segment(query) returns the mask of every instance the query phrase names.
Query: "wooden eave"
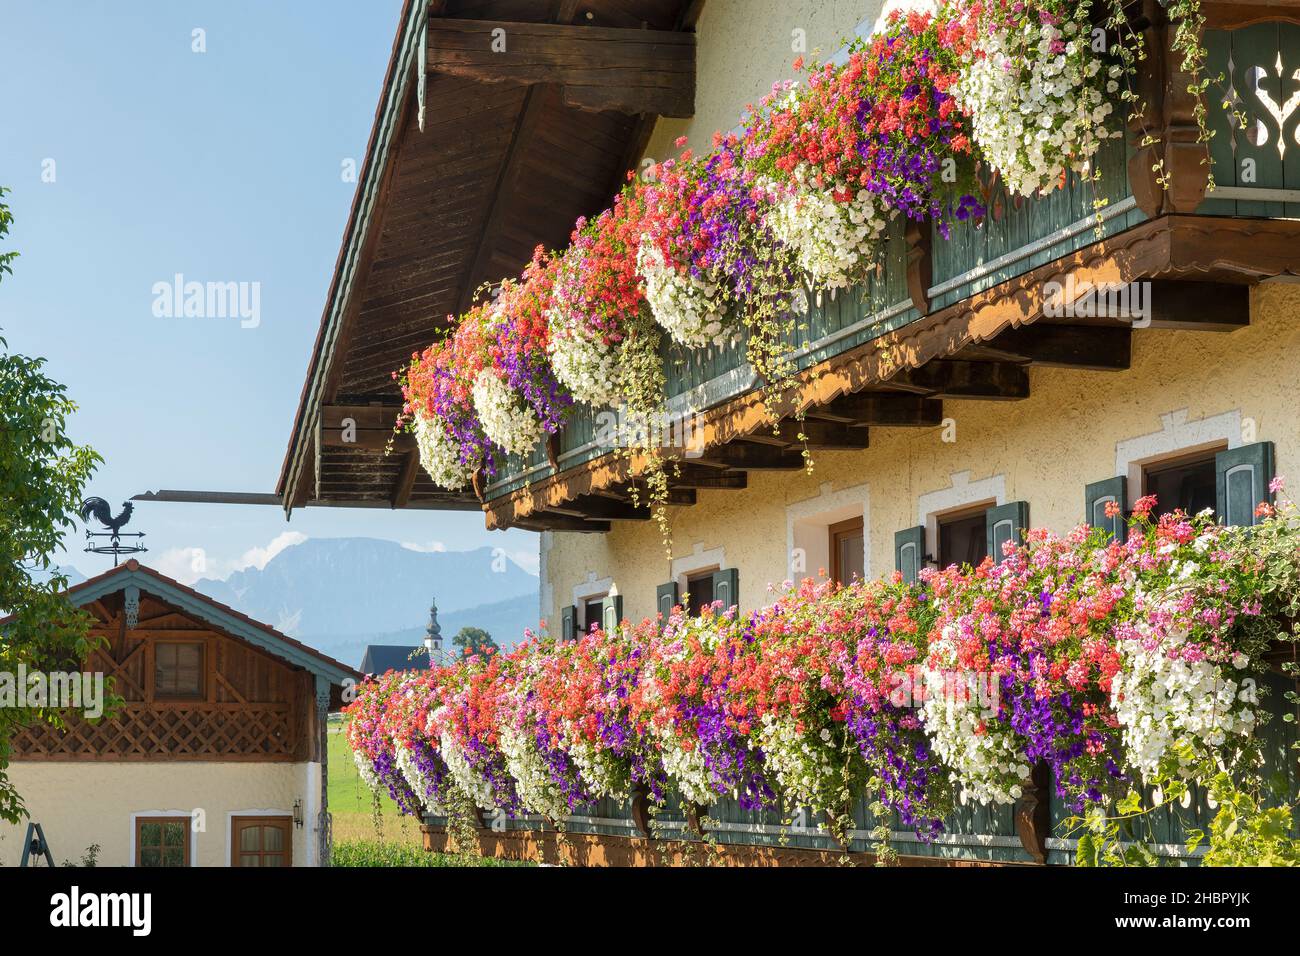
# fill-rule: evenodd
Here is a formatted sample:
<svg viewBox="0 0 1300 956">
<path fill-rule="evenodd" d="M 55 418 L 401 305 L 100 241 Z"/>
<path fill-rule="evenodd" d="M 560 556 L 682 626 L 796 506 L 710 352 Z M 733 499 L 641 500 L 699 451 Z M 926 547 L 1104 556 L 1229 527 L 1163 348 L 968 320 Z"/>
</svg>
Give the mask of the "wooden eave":
<svg viewBox="0 0 1300 956">
<path fill-rule="evenodd" d="M 358 671 L 287 635 L 177 581 L 133 559 L 68 589 L 65 596 L 73 606 L 86 607 L 133 588 L 151 596 L 226 636 L 245 642 L 292 666 L 305 670 L 335 689 L 333 696 L 336 700 L 345 681 L 359 682 L 363 676 Z M 0 628 L 10 619 L 0 620 Z"/>
<path fill-rule="evenodd" d="M 538 245 L 558 249 L 567 242 L 575 219 L 604 209 L 640 157 L 658 114 L 687 115 L 693 111 L 695 43 L 692 29 L 703 3 L 693 0 L 406 0 L 362 169 L 276 490 L 286 512 L 306 504 L 478 509 L 476 497 L 439 490 L 419 467 L 413 443 L 401 435 L 389 442 L 402 397 L 392 375 L 446 331 L 449 317 L 466 311 L 484 284 L 519 273 Z M 328 430 L 339 409 L 360 407 L 386 422 L 381 442 L 370 425 L 367 443 L 347 442 Z M 505 50 L 490 48 L 501 36 Z"/>
<path fill-rule="evenodd" d="M 1043 290 L 1048 283 L 1125 283 L 1148 279 L 1158 284 L 1151 327 L 1226 331 L 1248 323 L 1248 285 L 1274 277 L 1300 275 L 1300 221 L 1169 214 L 1146 222 L 1046 264 L 811 367 L 798 376 L 780 412 L 860 430 L 864 448 L 867 435 L 864 398 L 898 408 L 900 402 L 960 400 L 1018 400 L 1028 396 L 1027 365 L 1050 365 L 1118 370 L 1127 367 L 1128 335 L 1135 334 L 1125 320 L 1045 320 Z M 694 480 L 701 470 L 718 477 L 741 476 L 754 467 L 714 450 L 737 446 L 765 451 L 747 453 L 762 469 L 797 467 L 797 427 L 786 422 L 780 440 L 772 441 L 772 423 L 758 390 L 701 412 L 695 434 L 704 454 L 684 461 L 688 477 L 671 483 L 682 488 L 705 487 Z M 484 504 L 488 528 L 525 527 L 544 530 L 563 514 L 568 525 L 581 510 L 571 505 L 597 496 L 625 499 L 645 460 L 610 453 Z M 932 407 L 928 412 L 877 424 L 935 426 L 942 414 Z M 591 512 L 585 530 L 606 530 L 603 513 Z"/>
</svg>

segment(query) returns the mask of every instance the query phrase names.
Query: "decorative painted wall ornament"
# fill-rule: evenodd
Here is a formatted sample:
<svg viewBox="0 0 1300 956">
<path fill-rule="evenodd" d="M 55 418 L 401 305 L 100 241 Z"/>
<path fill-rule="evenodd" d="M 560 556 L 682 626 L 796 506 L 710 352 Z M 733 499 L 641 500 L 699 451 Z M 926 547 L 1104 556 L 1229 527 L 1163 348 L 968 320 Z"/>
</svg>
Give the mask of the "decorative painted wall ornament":
<svg viewBox="0 0 1300 956">
<path fill-rule="evenodd" d="M 139 589 L 135 587 L 128 587 L 124 594 L 124 611 L 126 630 L 133 630 L 137 628 L 139 621 L 140 599 Z"/>
<path fill-rule="evenodd" d="M 1263 66 L 1253 66 L 1246 70 L 1246 79 L 1256 98 L 1278 126 L 1277 147 L 1280 158 L 1284 159 L 1287 146 L 1286 137 L 1286 126 L 1300 105 L 1300 85 L 1281 104 L 1274 100 L 1272 94 L 1264 85 L 1269 73 Z M 1257 146 L 1264 146 L 1268 139 L 1268 131 L 1257 121 L 1247 132 L 1247 139 Z M 1279 49 L 1274 66 L 1281 92 L 1284 76 L 1284 67 Z M 1300 84 L 1300 68 L 1296 68 L 1287 78 Z M 1291 134 L 1300 146 L 1300 128 Z"/>
</svg>

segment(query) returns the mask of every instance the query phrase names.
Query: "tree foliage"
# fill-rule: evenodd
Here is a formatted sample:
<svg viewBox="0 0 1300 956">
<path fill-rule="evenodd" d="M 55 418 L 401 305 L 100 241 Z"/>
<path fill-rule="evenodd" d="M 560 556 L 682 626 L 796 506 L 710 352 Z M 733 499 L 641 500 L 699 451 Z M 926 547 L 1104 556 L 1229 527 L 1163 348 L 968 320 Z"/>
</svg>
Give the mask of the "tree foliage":
<svg viewBox="0 0 1300 956">
<path fill-rule="evenodd" d="M 62 386 L 44 373 L 45 360 L 11 353 L 4 338 L 0 336 L 0 608 L 10 618 L 0 629 L 0 672 L 16 682 L 20 672 L 80 670 L 92 646 L 89 615 L 73 607 L 62 594 L 68 584 L 52 561 L 80 503 L 86 482 L 100 459 L 92 449 L 74 443 L 65 428 L 76 407 Z M 36 721 L 60 722 L 60 714 L 45 707 L 0 706 L 0 818 L 15 823 L 24 815 L 22 800 L 5 773 L 12 753 L 12 738 L 19 728 Z M 0 241 L 4 241 L 13 220 L 3 200 L 6 191 L 0 188 Z M 11 273 L 16 251 L 0 252 L 0 278 Z"/>
<path fill-rule="evenodd" d="M 484 656 L 497 653 L 500 648 L 488 632 L 480 628 L 469 626 L 465 626 L 452 638 L 452 644 L 460 650 L 462 656 L 477 655 Z"/>
</svg>

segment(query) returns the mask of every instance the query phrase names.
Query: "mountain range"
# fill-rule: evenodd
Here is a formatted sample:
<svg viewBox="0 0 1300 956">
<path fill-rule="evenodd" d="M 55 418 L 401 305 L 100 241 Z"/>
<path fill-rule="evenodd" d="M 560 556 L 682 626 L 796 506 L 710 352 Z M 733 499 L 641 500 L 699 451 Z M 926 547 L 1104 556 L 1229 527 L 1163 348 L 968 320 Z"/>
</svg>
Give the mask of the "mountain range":
<svg viewBox="0 0 1300 956">
<path fill-rule="evenodd" d="M 193 588 L 347 663 L 358 666 L 367 643 L 418 644 L 423 640 L 431 603 L 436 599 L 445 646 L 461 627 L 470 625 L 485 628 L 505 648 L 520 641 L 525 627 L 537 628 L 539 578 L 520 568 L 500 552 L 487 547 L 463 552 L 417 552 L 392 541 L 364 538 L 314 538 L 282 550 L 261 569 L 254 567 L 231 574 L 226 580 L 202 579 Z"/>
</svg>

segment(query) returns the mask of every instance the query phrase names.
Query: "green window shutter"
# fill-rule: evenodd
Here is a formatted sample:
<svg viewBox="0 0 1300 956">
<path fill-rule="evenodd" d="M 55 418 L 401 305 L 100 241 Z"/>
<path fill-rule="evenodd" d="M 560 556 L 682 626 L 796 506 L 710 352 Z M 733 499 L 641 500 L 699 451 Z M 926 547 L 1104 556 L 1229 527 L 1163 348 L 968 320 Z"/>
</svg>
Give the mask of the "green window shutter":
<svg viewBox="0 0 1300 956">
<path fill-rule="evenodd" d="M 1217 512 L 1220 520 L 1227 525 L 1240 526 L 1253 526 L 1258 520 L 1255 515 L 1256 505 L 1273 499 L 1268 487 L 1274 477 L 1274 443 L 1261 442 L 1218 453 L 1216 457 Z"/>
<path fill-rule="evenodd" d="M 1023 532 L 1028 529 L 1029 515 L 1029 503 L 1021 501 L 1009 503 L 991 508 L 986 513 L 986 544 L 988 553 L 996 563 L 1004 559 L 1003 546 L 1008 540 L 1018 545 L 1023 542 Z"/>
<path fill-rule="evenodd" d="M 902 575 L 905 582 L 914 583 L 919 580 L 919 573 L 924 565 L 926 530 L 924 524 L 895 533 L 896 568 Z"/>
<path fill-rule="evenodd" d="M 615 595 L 602 599 L 601 604 L 601 626 L 605 632 L 609 633 L 616 630 L 623 618 L 623 599 L 621 595 Z"/>
<path fill-rule="evenodd" d="M 721 601 L 724 611 L 734 606 L 738 607 L 738 570 L 733 568 L 714 572 L 712 578 L 714 602 Z"/>
<path fill-rule="evenodd" d="M 658 586 L 656 593 L 656 611 L 666 619 L 672 614 L 673 608 L 679 604 L 678 584 L 673 581 Z"/>
<path fill-rule="evenodd" d="M 561 612 L 561 641 L 573 641 L 576 637 L 576 625 L 577 609 L 575 605 L 571 605 L 563 608 Z"/>
<path fill-rule="evenodd" d="M 1127 479 L 1124 475 L 1088 484 L 1085 489 L 1086 522 L 1090 527 L 1104 529 L 1110 534 L 1115 541 L 1125 542 L 1127 533 L 1127 524 L 1123 513 L 1126 509 L 1127 499 Z M 1121 510 L 1121 514 L 1113 518 L 1106 517 L 1106 507 L 1109 502 L 1116 502 Z"/>
</svg>

